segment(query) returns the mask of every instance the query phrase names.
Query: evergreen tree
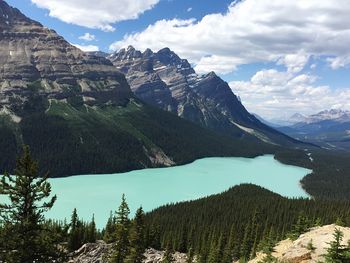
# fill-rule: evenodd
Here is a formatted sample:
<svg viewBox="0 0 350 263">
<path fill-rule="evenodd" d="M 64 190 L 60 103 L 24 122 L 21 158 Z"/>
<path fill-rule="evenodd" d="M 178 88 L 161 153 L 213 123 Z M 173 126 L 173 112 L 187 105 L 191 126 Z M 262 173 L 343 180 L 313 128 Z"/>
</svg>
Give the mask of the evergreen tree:
<svg viewBox="0 0 350 263">
<path fill-rule="evenodd" d="M 115 241 L 116 221 L 116 219 L 111 210 L 110 215 L 110 216 L 108 220 L 104 231 L 103 240 L 107 243 L 111 243 Z"/>
<path fill-rule="evenodd" d="M 122 200 L 117 212 L 116 213 L 116 230 L 115 234 L 116 238 L 116 241 L 113 252 L 110 259 L 110 263 L 123 263 L 127 256 L 129 252 L 129 238 L 130 222 L 129 218 L 130 210 L 126 201 L 124 193 L 122 196 Z"/>
<path fill-rule="evenodd" d="M 131 263 L 142 263 L 143 259 L 144 259 L 145 243 L 145 233 L 144 212 L 142 208 L 143 207 L 141 207 L 137 210 L 133 224 L 131 229 L 130 238 L 130 254 L 127 258 L 126 262 Z"/>
<path fill-rule="evenodd" d="M 207 262 L 210 263 L 215 263 L 220 262 L 220 244 L 215 241 L 213 241 L 210 248 Z"/>
<path fill-rule="evenodd" d="M 76 208 L 74 208 L 71 218 L 69 234 L 68 235 L 68 248 L 70 251 L 74 251 L 80 248 L 82 244 L 81 235 L 79 227 L 80 224 Z"/>
<path fill-rule="evenodd" d="M 146 237 L 146 247 L 150 247 L 156 249 L 161 249 L 161 245 L 159 229 L 157 226 L 151 226 L 150 230 L 149 228 Z"/>
<path fill-rule="evenodd" d="M 92 243 L 96 242 L 97 237 L 97 233 L 95 220 L 94 216 L 94 214 L 90 223 L 89 223 L 87 228 L 88 232 L 87 235 L 87 239 L 86 241 L 90 243 Z"/>
<path fill-rule="evenodd" d="M 312 238 L 307 244 L 306 248 L 311 252 L 313 253 L 314 251 L 315 253 L 316 247 L 314 247 Z"/>
<path fill-rule="evenodd" d="M 56 200 L 56 196 L 51 196 L 51 184 L 47 181 L 48 173 L 41 177 L 38 174 L 38 163 L 32 159 L 28 145 L 24 146 L 22 156 L 17 160 L 16 167 L 14 171 L 14 177 L 5 172 L 0 181 L 0 195 L 4 195 L 8 197 L 8 201 L 4 203 L 0 204 L 0 225 L 4 227 L 4 231 L 6 235 L 6 241 L 1 250 L 3 260 L 7 262 L 25 263 L 32 262 L 40 263 L 45 262 L 57 261 L 62 257 L 61 253 L 56 244 L 55 235 L 49 233 L 44 224 L 44 213 L 52 208 Z"/>
<path fill-rule="evenodd" d="M 336 220 L 335 224 L 339 226 L 345 226 L 344 222 L 342 218 L 343 217 L 338 217 Z"/>
<path fill-rule="evenodd" d="M 306 217 L 304 213 L 300 213 L 297 220 L 296 224 L 294 224 L 291 231 L 288 235 L 289 238 L 293 240 L 296 240 L 300 235 L 304 233 L 309 229 L 311 225 L 309 220 L 307 216 Z"/>
<path fill-rule="evenodd" d="M 327 253 L 325 256 L 325 262 L 328 263 L 343 263 L 347 261 L 344 261 L 344 253 L 347 251 L 341 243 L 343 238 L 343 234 L 339 229 L 335 229 L 335 231 L 333 235 L 334 239 L 333 241 L 329 242 L 330 247 L 327 249 Z"/>
<path fill-rule="evenodd" d="M 234 229 L 235 228 L 231 227 L 230 235 L 229 236 L 225 246 L 223 250 L 222 263 L 232 263 L 233 259 L 233 255 L 235 243 L 234 238 Z"/>
</svg>

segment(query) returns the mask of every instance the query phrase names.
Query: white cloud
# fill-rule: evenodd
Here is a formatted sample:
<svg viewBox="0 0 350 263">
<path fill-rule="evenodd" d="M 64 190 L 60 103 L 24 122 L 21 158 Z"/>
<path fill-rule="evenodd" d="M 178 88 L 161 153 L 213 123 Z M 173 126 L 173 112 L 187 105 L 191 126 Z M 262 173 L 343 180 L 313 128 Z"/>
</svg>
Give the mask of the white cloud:
<svg viewBox="0 0 350 263">
<path fill-rule="evenodd" d="M 39 7 L 49 10 L 49 15 L 65 22 L 90 28 L 100 29 L 104 31 L 114 31 L 115 29 L 112 24 L 117 22 L 136 18 L 145 11 L 150 9 L 160 1 L 158 0 L 105 0 L 101 1 L 89 0 L 30 0 Z"/>
<path fill-rule="evenodd" d="M 85 35 L 79 36 L 79 39 L 87 41 L 91 41 L 95 40 L 95 35 L 88 33 L 83 34 Z"/>
<path fill-rule="evenodd" d="M 85 52 L 99 51 L 99 47 L 95 45 L 86 45 L 74 44 L 72 43 L 70 44 L 80 49 Z"/>
<path fill-rule="evenodd" d="M 187 12 L 191 12 L 192 11 L 192 7 L 189 7 L 187 10 Z"/>
<path fill-rule="evenodd" d="M 326 109 L 337 108 L 350 109 L 350 89 L 343 89 L 333 90 L 327 86 L 318 86 L 314 84 L 318 77 L 307 74 L 300 74 L 289 71 L 278 71 L 273 69 L 259 71 L 252 77 L 250 81 L 234 81 L 229 83 L 234 93 L 240 96 L 243 103 L 249 111 L 254 112 L 265 117 L 272 118 L 284 116 L 285 117 L 289 116 L 297 112 L 307 114 L 314 113 Z"/>
<path fill-rule="evenodd" d="M 328 58 L 327 61 L 330 62 L 330 65 L 332 69 L 336 69 L 344 67 L 349 64 L 350 64 L 350 53 L 349 55 L 345 55 L 331 58 Z"/>
<path fill-rule="evenodd" d="M 208 14 L 199 21 L 174 19 L 170 20 L 161 20 L 147 27 L 144 31 L 125 35 L 123 39 L 112 44 L 110 48 L 115 50 L 125 46 L 132 45 L 139 49 L 151 48 L 157 50 L 167 46 L 183 57 L 191 60 L 202 72 L 214 70 L 220 73 L 226 73 L 233 70 L 240 64 L 269 61 L 276 62 L 284 65 L 292 72 L 299 72 L 305 65 L 311 56 L 329 56 L 333 57 L 331 64 L 334 69 L 350 63 L 350 23 L 348 23 L 350 11 L 349 0 L 336 0 L 332 1 L 326 0 L 271 0 L 267 1 L 255 0 L 244 0 L 240 2 L 234 1 L 230 6 L 225 14 Z"/>
</svg>

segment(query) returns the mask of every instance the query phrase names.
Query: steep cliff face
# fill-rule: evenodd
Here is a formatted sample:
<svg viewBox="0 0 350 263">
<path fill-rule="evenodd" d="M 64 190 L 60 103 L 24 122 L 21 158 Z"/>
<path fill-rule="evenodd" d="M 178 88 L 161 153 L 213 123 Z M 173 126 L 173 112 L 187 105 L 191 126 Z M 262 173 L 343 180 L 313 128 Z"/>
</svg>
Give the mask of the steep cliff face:
<svg viewBox="0 0 350 263">
<path fill-rule="evenodd" d="M 210 128 L 216 131 L 235 137 L 250 136 L 256 139 L 273 144 L 287 144 L 296 143 L 292 139 L 263 124 L 254 116 L 247 111 L 237 97 L 231 90 L 228 84 L 219 77 L 214 72 L 204 75 L 200 75 L 196 73 L 187 60 L 181 58 L 168 48 L 165 48 L 156 52 L 148 49 L 142 53 L 131 46 L 126 49 L 123 49 L 108 56 L 118 70 L 125 73 L 132 90 L 136 96 L 151 104 L 163 109 L 174 113 L 181 117 Z"/>
<path fill-rule="evenodd" d="M 131 93 L 123 75 L 115 71 L 111 63 L 107 60 L 101 57 L 86 54 L 80 50 L 71 45 L 54 31 L 44 27 L 39 23 L 30 19 L 25 16 L 17 9 L 10 7 L 5 1 L 0 1 L 0 79 L 1 105 L 13 104 L 13 101 L 23 101 L 30 91 L 26 88 L 35 81 L 40 93 L 45 94 L 50 98 L 64 99 L 78 92 L 83 96 L 85 100 L 91 102 L 97 100 L 107 101 L 112 99 L 118 101 L 130 97 Z"/>
</svg>

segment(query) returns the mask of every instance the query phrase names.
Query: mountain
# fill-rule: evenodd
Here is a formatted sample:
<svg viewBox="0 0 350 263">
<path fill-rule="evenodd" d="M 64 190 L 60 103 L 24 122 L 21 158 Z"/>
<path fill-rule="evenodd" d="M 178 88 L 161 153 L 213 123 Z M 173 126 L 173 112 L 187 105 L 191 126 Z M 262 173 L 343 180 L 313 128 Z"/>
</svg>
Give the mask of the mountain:
<svg viewBox="0 0 350 263">
<path fill-rule="evenodd" d="M 287 126 L 277 128 L 281 131 L 297 139 L 318 144 L 326 148 L 335 149 L 350 150 L 350 111 L 336 109 L 322 111 L 316 114 L 305 116 L 301 118 L 294 118 L 297 120 L 294 124 Z"/>
<path fill-rule="evenodd" d="M 130 90 L 121 74 L 116 72 L 109 61 L 103 58 L 95 56 L 90 56 L 71 45 L 54 31 L 44 27 L 39 23 L 32 20 L 23 15 L 20 11 L 7 5 L 5 1 L 0 1 L 0 59 L 1 63 L 0 70 L 0 83 L 2 99 L 2 105 L 7 105 L 13 107 L 15 102 L 21 104 L 25 98 L 27 94 L 22 89 L 35 82 L 37 86 L 40 86 L 40 94 L 46 94 L 49 99 L 57 99 L 61 100 L 66 99 L 72 94 L 78 91 L 83 95 L 85 100 L 92 104 L 96 101 L 106 102 L 111 99 L 121 101 L 131 96 Z"/>
<path fill-rule="evenodd" d="M 255 113 L 252 113 L 252 115 L 253 115 L 261 122 L 271 127 L 277 128 L 275 127 L 280 127 L 280 125 L 267 120 L 259 115 Z"/>
<path fill-rule="evenodd" d="M 301 122 L 306 122 L 308 118 L 308 117 L 304 115 L 299 113 L 296 113 L 291 116 L 290 117 L 287 121 L 287 123 L 293 124 Z"/>
<path fill-rule="evenodd" d="M 47 28 L 25 16 L 17 9 L 11 7 L 4 1 L 0 1 L 0 165 L 0 171 L 12 171 L 16 157 L 23 144 L 28 144 L 43 171 L 50 170 L 52 176 L 64 176 L 76 174 L 109 173 L 149 167 L 167 166 L 185 163 L 207 156 L 252 156 L 273 151 L 273 147 L 264 143 L 254 141 L 247 137 L 234 139 L 219 135 L 169 113 L 148 105 L 136 97 L 131 90 L 123 74 L 116 70 L 110 61 L 96 54 L 87 54 L 71 45 L 54 31 Z"/>
<path fill-rule="evenodd" d="M 339 109 L 331 109 L 329 110 L 325 110 L 318 113 L 306 116 L 298 113 L 295 114 L 290 117 L 289 122 L 294 123 L 292 124 L 301 123 L 307 123 L 307 124 L 320 122 L 323 121 L 333 120 L 340 123 L 345 122 L 349 122 L 350 120 L 350 111 L 343 110 Z"/>
<path fill-rule="evenodd" d="M 167 47 L 156 52 L 148 49 L 143 52 L 137 50 L 130 45 L 127 49 L 122 49 L 108 56 L 116 68 L 120 71 L 125 74 L 133 92 L 139 98 L 157 107 L 173 113 L 183 118 L 199 124 L 213 130 L 235 138 L 246 136 L 254 137 L 253 139 L 273 144 L 286 145 L 291 145 L 298 142 L 288 137 L 264 124 L 246 110 L 237 96 L 233 93 L 228 84 L 219 77 L 213 72 L 203 75 L 197 74 L 186 59 L 182 59 Z"/>
</svg>

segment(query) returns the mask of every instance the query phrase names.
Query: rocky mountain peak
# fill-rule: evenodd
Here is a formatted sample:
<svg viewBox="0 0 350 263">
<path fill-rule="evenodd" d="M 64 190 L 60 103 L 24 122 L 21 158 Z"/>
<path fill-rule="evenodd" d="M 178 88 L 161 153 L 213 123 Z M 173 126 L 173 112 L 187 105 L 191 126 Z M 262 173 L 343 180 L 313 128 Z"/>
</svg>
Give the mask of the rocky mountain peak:
<svg viewBox="0 0 350 263">
<path fill-rule="evenodd" d="M 145 58 L 151 58 L 149 57 L 153 56 L 154 53 L 153 52 L 151 49 L 148 48 L 142 53 L 144 59 Z"/>
<path fill-rule="evenodd" d="M 8 5 L 5 1 L 1 0 L 0 1 L 0 30 L 3 31 L 9 28 L 15 24 L 21 22 L 27 22 L 31 21 L 31 20 L 23 15 L 19 10 Z"/>
<path fill-rule="evenodd" d="M 38 92 L 50 98 L 55 98 L 64 99 L 78 92 L 91 102 L 96 101 L 117 100 L 126 98 L 131 96 L 131 92 L 123 75 L 118 72 L 113 66 L 110 61 L 102 57 L 87 54 L 75 47 L 71 45 L 54 31 L 43 26 L 39 23 L 28 18 L 17 9 L 11 7 L 5 2 L 0 0 L 0 92 L 2 96 L 1 106 L 13 104 L 14 100 L 20 103 L 26 100 L 24 90 L 34 83 Z M 105 91 L 110 94 L 102 95 Z"/>
<path fill-rule="evenodd" d="M 263 124 L 247 111 L 230 88 L 228 84 L 213 72 L 203 75 L 197 74 L 189 62 L 185 59 L 180 58 L 177 54 L 167 47 L 156 52 L 154 52 L 150 49 L 145 50 L 142 54 L 132 48 L 129 49 L 133 56 L 126 55 L 128 50 L 122 49 L 109 57 L 118 70 L 125 73 L 132 90 L 136 96 L 149 103 L 176 114 L 181 117 L 218 131 L 228 133 L 235 136 L 241 136 L 246 133 L 266 142 L 270 142 L 269 136 L 275 136 L 276 131 L 269 128 Z M 283 135 L 277 134 L 283 140 Z M 269 135 L 264 135 L 266 131 Z"/>
</svg>

